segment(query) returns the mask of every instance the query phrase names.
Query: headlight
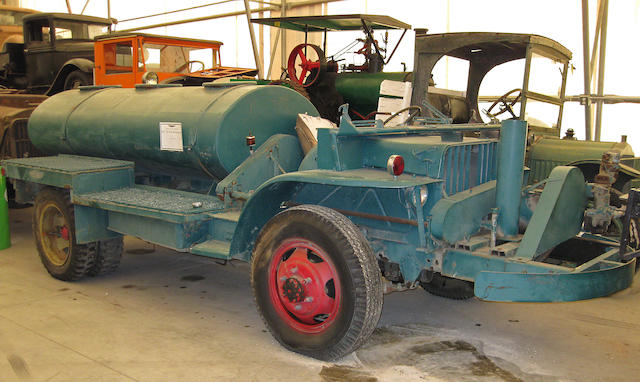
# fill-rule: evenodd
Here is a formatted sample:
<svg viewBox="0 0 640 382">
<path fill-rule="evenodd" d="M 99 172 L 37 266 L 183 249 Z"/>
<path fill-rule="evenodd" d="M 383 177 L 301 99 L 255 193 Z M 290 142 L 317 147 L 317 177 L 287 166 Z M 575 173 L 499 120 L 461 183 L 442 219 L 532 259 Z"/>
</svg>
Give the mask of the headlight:
<svg viewBox="0 0 640 382">
<path fill-rule="evenodd" d="M 148 84 L 153 85 L 158 84 L 159 81 L 157 73 L 149 71 L 144 73 L 142 77 L 142 81 L 144 84 Z"/>
<path fill-rule="evenodd" d="M 428 190 L 426 185 L 421 185 L 417 196 L 413 188 L 406 189 L 407 200 L 409 200 L 414 207 L 418 207 L 418 197 L 419 199 L 420 207 L 424 206 L 428 198 Z"/>
</svg>

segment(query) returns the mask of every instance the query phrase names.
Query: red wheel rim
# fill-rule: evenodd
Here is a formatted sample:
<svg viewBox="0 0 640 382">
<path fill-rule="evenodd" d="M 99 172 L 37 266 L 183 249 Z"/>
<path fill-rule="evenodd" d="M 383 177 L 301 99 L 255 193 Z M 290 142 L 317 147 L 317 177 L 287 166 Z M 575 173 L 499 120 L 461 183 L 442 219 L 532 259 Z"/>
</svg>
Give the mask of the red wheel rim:
<svg viewBox="0 0 640 382">
<path fill-rule="evenodd" d="M 340 283 L 335 266 L 325 251 L 320 248 L 310 241 L 299 238 L 293 238 L 285 241 L 276 249 L 269 267 L 269 293 L 272 304 L 279 315 L 287 325 L 299 332 L 307 334 L 315 334 L 324 332 L 332 325 L 336 318 L 340 308 L 341 292 Z"/>
<path fill-rule="evenodd" d="M 315 50 L 313 46 L 309 44 L 300 44 L 293 49 L 289 56 L 287 67 L 287 71 L 291 79 L 306 87 L 312 85 L 318 78 L 320 71 L 321 62 L 319 57 L 318 61 L 312 61 L 307 58 L 304 52 L 304 48 L 307 46 Z M 305 80 L 307 76 L 313 69 L 317 69 L 312 79 L 305 84 Z M 297 74 L 296 61 L 300 58 L 301 63 L 297 65 L 301 68 L 301 72 L 299 76 Z"/>
</svg>

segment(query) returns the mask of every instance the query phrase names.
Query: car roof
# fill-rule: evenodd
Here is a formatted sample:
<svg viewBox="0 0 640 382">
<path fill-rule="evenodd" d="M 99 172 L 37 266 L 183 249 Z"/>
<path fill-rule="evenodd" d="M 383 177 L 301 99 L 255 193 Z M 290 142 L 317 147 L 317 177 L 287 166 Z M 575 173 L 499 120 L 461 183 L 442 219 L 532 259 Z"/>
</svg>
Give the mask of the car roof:
<svg viewBox="0 0 640 382">
<path fill-rule="evenodd" d="M 118 22 L 114 19 L 109 19 L 91 16 L 73 14 L 61 13 L 36 13 L 24 16 L 23 20 L 28 21 L 42 19 L 47 19 L 51 18 L 56 19 L 60 19 L 72 21 L 78 21 L 96 24 L 110 25 Z"/>
<path fill-rule="evenodd" d="M 112 33 L 98 36 L 94 39 L 101 41 L 112 39 L 121 38 L 130 38 L 139 37 L 159 39 L 180 41 L 201 43 L 223 45 L 223 43 L 219 41 L 213 40 L 195 39 L 161 35 L 151 34 L 145 33 L 123 32 L 116 32 Z"/>
<path fill-rule="evenodd" d="M 411 29 L 411 25 L 402 22 L 389 16 L 364 14 L 344 14 L 342 15 L 308 16 L 280 17 L 251 19 L 251 22 L 286 29 L 301 31 L 315 32 L 326 31 L 342 31 L 361 30 L 364 22 L 372 29 L 380 29 L 384 30 L 395 29 Z"/>
<path fill-rule="evenodd" d="M 471 61 L 496 59 L 498 57 L 508 57 L 512 59 L 525 58 L 527 47 L 531 46 L 537 50 L 543 52 L 552 58 L 565 62 L 571 60 L 572 55 L 571 51 L 556 41 L 543 36 L 532 34 L 481 32 L 462 32 L 458 33 L 427 34 L 416 38 L 416 45 L 422 53 L 431 54 L 440 54 L 465 59 Z"/>
</svg>

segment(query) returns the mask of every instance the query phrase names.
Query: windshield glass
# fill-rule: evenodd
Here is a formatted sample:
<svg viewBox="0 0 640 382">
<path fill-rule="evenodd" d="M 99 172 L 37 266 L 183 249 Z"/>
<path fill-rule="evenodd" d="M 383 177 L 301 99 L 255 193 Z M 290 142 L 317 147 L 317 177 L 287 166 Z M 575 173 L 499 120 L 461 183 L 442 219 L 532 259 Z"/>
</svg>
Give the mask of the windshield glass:
<svg viewBox="0 0 640 382">
<path fill-rule="evenodd" d="M 97 24 L 88 24 L 80 22 L 68 21 L 55 21 L 55 32 L 56 40 L 76 39 L 77 40 L 93 40 L 96 36 L 104 34 L 108 32 L 108 26 Z"/>
<path fill-rule="evenodd" d="M 218 66 L 217 60 L 216 49 L 210 48 L 198 48 L 164 44 L 148 43 L 144 43 L 142 51 L 143 58 L 139 61 L 146 63 L 146 70 L 159 72 L 186 73 L 212 68 Z"/>
<path fill-rule="evenodd" d="M 562 72 L 565 66 L 560 62 L 555 61 L 541 55 L 534 53 L 532 55 L 529 84 L 529 90 L 538 93 L 550 96 L 558 97 L 560 96 L 562 81 Z"/>
<path fill-rule="evenodd" d="M 522 89 L 526 62 L 524 58 L 498 65 L 487 74 L 481 84 L 479 94 L 479 107 L 483 121 L 489 122 L 493 116 L 498 119 L 502 120 L 513 117 L 509 111 L 497 114 L 508 106 L 501 100 L 494 104 L 502 95 L 507 95 L 504 99 L 517 117 L 521 115 L 521 97 L 519 97 L 521 87 Z M 525 118 L 531 126 L 550 128 L 556 127 L 560 110 L 559 106 L 536 98 L 531 92 L 551 97 L 559 98 L 561 92 L 564 64 L 534 53 L 532 57 L 528 85 L 529 94 L 526 105 Z"/>
</svg>

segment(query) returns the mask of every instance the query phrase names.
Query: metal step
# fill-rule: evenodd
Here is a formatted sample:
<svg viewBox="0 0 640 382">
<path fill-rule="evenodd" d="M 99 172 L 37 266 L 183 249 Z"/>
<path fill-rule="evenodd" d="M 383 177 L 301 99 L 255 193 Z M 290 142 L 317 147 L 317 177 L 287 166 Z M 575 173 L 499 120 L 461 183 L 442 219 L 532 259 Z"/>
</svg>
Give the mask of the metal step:
<svg viewBox="0 0 640 382">
<path fill-rule="evenodd" d="M 238 209 L 237 211 L 228 211 L 214 214 L 211 224 L 210 232 L 211 238 L 223 241 L 231 241 L 235 232 L 236 227 L 241 213 Z"/>
<path fill-rule="evenodd" d="M 204 242 L 197 244 L 190 248 L 190 252 L 194 254 L 214 258 L 227 260 L 231 257 L 229 253 L 230 251 L 230 242 L 223 241 L 217 240 L 209 240 Z"/>
</svg>

